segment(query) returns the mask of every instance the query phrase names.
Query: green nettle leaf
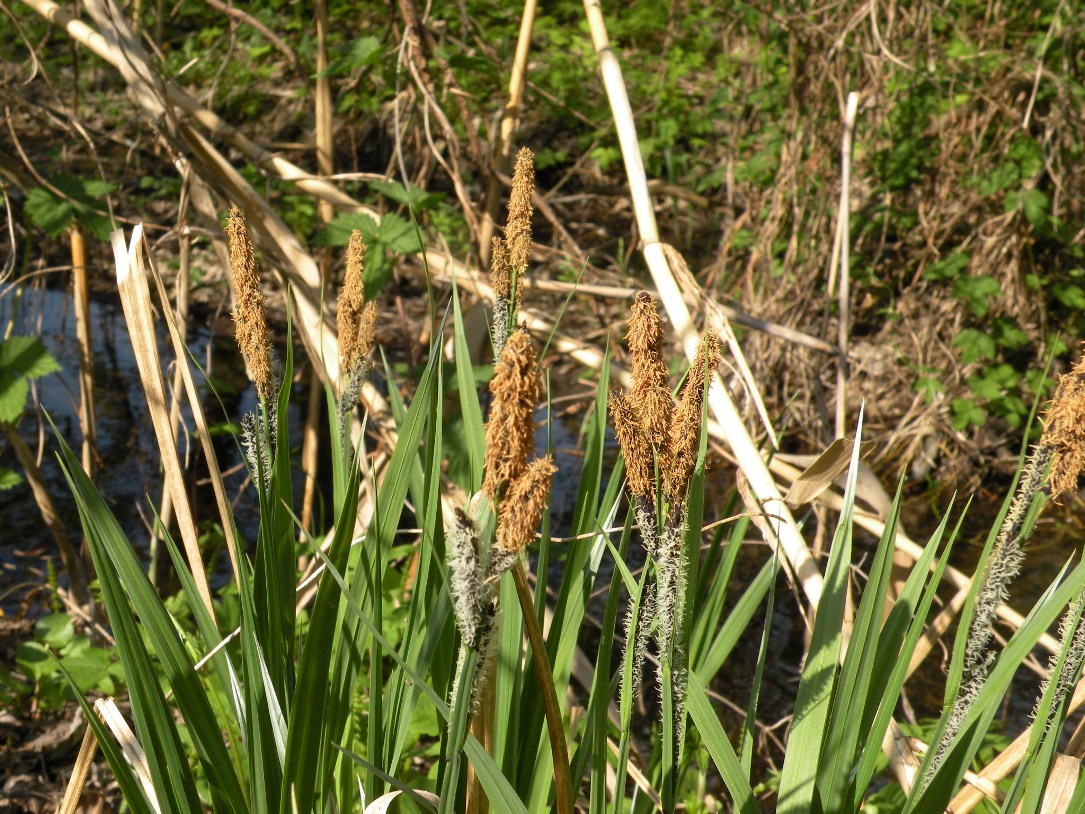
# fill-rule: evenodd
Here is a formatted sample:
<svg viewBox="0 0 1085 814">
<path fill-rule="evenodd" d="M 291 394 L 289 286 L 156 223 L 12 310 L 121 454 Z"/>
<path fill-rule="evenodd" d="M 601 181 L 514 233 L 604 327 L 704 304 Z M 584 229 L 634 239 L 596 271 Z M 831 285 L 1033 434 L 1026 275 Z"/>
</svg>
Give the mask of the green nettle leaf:
<svg viewBox="0 0 1085 814">
<path fill-rule="evenodd" d="M 14 376 L 0 368 L 0 422 L 15 423 L 22 415 L 29 392 L 29 382 L 24 378 Z"/>
<path fill-rule="evenodd" d="M 993 359 L 996 351 L 994 339 L 985 333 L 975 329 L 963 329 L 953 341 L 953 346 L 961 350 L 961 361 L 967 365 L 980 359 Z"/>
<path fill-rule="evenodd" d="M 954 429 L 961 430 L 965 429 L 971 425 L 980 426 L 985 422 L 987 414 L 985 410 L 977 405 L 971 398 L 959 398 L 953 400 L 951 404 L 951 410 L 954 416 L 952 423 Z"/>
<path fill-rule="evenodd" d="M 971 258 L 969 253 L 957 251 L 929 266 L 923 273 L 924 278 L 930 280 L 942 280 L 955 278 L 960 272 L 967 268 Z"/>
<path fill-rule="evenodd" d="M 416 211 L 423 211 L 431 209 L 438 205 L 443 199 L 443 195 L 426 191 L 416 187 L 408 190 L 400 183 L 393 181 L 376 180 L 369 182 L 369 187 L 373 190 L 396 202 L 410 207 Z"/>
<path fill-rule="evenodd" d="M 421 248 L 414 225 L 400 216 L 391 213 L 384 216 L 381 221 L 378 234 L 378 240 L 393 251 L 400 254 L 411 254 L 419 252 Z"/>
<path fill-rule="evenodd" d="M 369 65 L 377 64 L 381 60 L 380 40 L 373 36 L 364 36 L 354 41 L 340 51 L 340 56 L 332 61 L 324 71 L 316 76 L 340 76 Z"/>
<path fill-rule="evenodd" d="M 1040 190 L 1033 188 L 1010 193 L 1006 196 L 1004 208 L 1006 212 L 1023 211 L 1028 221 L 1034 226 L 1046 219 L 1046 214 L 1050 204 L 1050 198 Z"/>
<path fill-rule="evenodd" d="M 360 231 L 365 242 L 369 245 L 378 239 L 378 225 L 372 217 L 359 213 L 348 213 L 337 216 L 317 233 L 313 240 L 313 244 L 328 246 L 344 246 L 348 245 L 352 232 L 356 229 Z"/>
<path fill-rule="evenodd" d="M 12 470 L 4 468 L 0 468 L 0 491 L 5 491 L 13 488 L 19 485 L 23 482 L 22 476 L 18 473 Z"/>
<path fill-rule="evenodd" d="M 992 277 L 985 275 L 966 275 L 955 280 L 953 287 L 953 295 L 960 299 L 965 300 L 976 317 L 984 317 L 990 309 L 991 301 L 1002 292 L 998 282 Z"/>
<path fill-rule="evenodd" d="M 49 353 L 39 338 L 27 336 L 13 336 L 0 343 L 0 367 L 7 372 L 12 372 L 30 379 L 37 378 L 54 372 L 58 372 L 62 369 L 53 356 Z"/>
<path fill-rule="evenodd" d="M 66 614 L 58 613 L 45 616 L 35 624 L 34 634 L 35 640 L 39 641 L 52 648 L 59 649 L 70 643 L 74 636 L 74 628 L 70 617 Z"/>
<path fill-rule="evenodd" d="M 14 336 L 0 343 L 0 422 L 14 423 L 22 416 L 29 391 L 28 380 L 40 377 L 61 370 L 60 366 L 38 338 L 24 336 Z"/>
<path fill-rule="evenodd" d="M 28 191 L 24 206 L 24 210 L 32 223 L 43 231 L 49 238 L 54 239 L 64 232 L 71 223 L 74 216 L 74 207 L 69 203 L 58 198 L 44 188 L 38 187 Z"/>
<path fill-rule="evenodd" d="M 76 220 L 95 238 L 103 241 L 108 239 L 113 226 L 104 203 L 100 200 L 112 192 L 115 186 L 99 179 L 88 179 L 69 176 L 59 176 L 50 180 L 51 189 L 38 187 L 29 191 L 24 208 L 32 223 L 43 231 L 51 238 L 56 238 Z"/>
</svg>

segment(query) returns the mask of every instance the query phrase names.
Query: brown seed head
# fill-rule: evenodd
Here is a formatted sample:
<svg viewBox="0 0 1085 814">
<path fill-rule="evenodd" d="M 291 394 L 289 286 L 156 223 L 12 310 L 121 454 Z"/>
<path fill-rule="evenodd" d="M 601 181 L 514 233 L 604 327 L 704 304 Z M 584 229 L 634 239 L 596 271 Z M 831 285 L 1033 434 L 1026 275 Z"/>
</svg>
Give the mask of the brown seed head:
<svg viewBox="0 0 1085 814">
<path fill-rule="evenodd" d="M 535 179 L 534 164 L 534 153 L 528 148 L 524 147 L 518 151 L 515 162 L 512 186 L 508 208 L 508 219 L 505 231 L 505 239 L 508 246 L 510 267 L 519 274 L 523 274 L 529 262 L 532 232 L 532 200 Z"/>
<path fill-rule="evenodd" d="M 534 450 L 534 428 L 533 415 L 540 393 L 536 354 L 528 334 L 521 330 L 514 333 L 505 344 L 490 384 L 490 390 L 493 397 L 489 422 L 486 429 L 486 451 L 484 480 L 482 490 L 487 496 L 496 497 L 502 486 L 515 480 L 526 468 L 528 459 Z"/>
<path fill-rule="evenodd" d="M 344 375 L 349 375 L 364 359 L 372 347 L 375 317 L 375 310 L 372 303 L 366 304 L 364 288 L 364 258 L 366 247 L 358 230 L 354 230 L 348 243 L 345 278 L 338 297 L 337 319 L 338 341 L 341 365 Z"/>
<path fill-rule="evenodd" d="M 1044 429 L 1040 444 L 1052 450 L 1052 461 L 1048 481 L 1052 498 L 1057 499 L 1062 495 L 1076 489 L 1080 472 L 1085 466 L 1085 356 L 1081 356 L 1071 372 L 1060 376 L 1055 393 L 1043 419 Z"/>
<path fill-rule="evenodd" d="M 612 420 L 626 466 L 629 491 L 634 496 L 653 501 L 653 463 L 652 452 L 639 417 L 637 407 L 632 399 L 620 391 L 612 391 L 610 397 L 610 410 Z"/>
<path fill-rule="evenodd" d="M 664 491 L 669 501 L 674 505 L 682 500 L 695 467 L 700 437 L 706 377 L 715 373 L 720 361 L 720 351 L 718 341 L 713 333 L 706 333 L 703 337 L 674 412 L 663 469 Z"/>
<path fill-rule="evenodd" d="M 230 212 L 226 229 L 229 241 L 231 273 L 236 294 L 235 308 L 233 312 L 236 340 L 261 398 L 272 399 L 274 389 L 271 365 L 271 346 L 264 299 L 261 292 L 257 265 L 244 217 L 239 209 L 235 207 Z"/>
<path fill-rule="evenodd" d="M 633 383 L 631 394 L 641 413 L 641 419 L 649 440 L 658 447 L 665 444 L 669 433 L 671 421 L 671 394 L 667 384 L 669 372 L 662 355 L 663 333 L 654 298 L 648 292 L 640 291 L 636 296 L 630 311 L 629 328 L 626 340 L 630 352 Z"/>
<path fill-rule="evenodd" d="M 511 289 L 512 279 L 508 251 L 505 241 L 496 236 L 492 238 L 491 259 L 491 281 L 496 299 L 504 299 L 507 303 L 511 296 Z"/>
<path fill-rule="evenodd" d="M 497 534 L 498 547 L 506 552 L 519 553 L 530 543 L 539 524 L 542 512 L 548 498 L 553 474 L 557 471 L 549 455 L 530 462 L 526 468 L 510 485 L 500 504 Z"/>
</svg>

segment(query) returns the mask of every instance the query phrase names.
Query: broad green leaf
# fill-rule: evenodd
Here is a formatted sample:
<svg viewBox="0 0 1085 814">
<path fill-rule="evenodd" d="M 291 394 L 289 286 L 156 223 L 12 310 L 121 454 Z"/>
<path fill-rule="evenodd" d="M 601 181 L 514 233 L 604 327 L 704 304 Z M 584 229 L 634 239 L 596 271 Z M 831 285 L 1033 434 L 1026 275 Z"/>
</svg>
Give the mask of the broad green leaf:
<svg viewBox="0 0 1085 814">
<path fill-rule="evenodd" d="M 30 379 L 38 378 L 48 374 L 60 371 L 61 367 L 45 347 L 40 338 L 29 336 L 12 336 L 0 343 L 0 368 Z"/>
</svg>

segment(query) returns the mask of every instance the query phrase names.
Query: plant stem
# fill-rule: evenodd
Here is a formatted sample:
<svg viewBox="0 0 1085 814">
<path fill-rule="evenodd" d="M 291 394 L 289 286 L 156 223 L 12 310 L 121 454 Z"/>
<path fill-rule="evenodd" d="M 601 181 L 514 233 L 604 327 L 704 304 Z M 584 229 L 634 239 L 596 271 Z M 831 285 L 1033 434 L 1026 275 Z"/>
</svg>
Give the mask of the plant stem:
<svg viewBox="0 0 1085 814">
<path fill-rule="evenodd" d="M 553 679 L 553 675 L 541 629 L 534 608 L 534 601 L 522 563 L 518 560 L 511 568 L 525 624 L 525 628 L 531 648 L 534 665 L 542 693 L 542 699 L 554 763 L 556 810 L 559 814 L 573 814 L 573 792 L 570 774 L 569 758 L 561 712 Z"/>
</svg>

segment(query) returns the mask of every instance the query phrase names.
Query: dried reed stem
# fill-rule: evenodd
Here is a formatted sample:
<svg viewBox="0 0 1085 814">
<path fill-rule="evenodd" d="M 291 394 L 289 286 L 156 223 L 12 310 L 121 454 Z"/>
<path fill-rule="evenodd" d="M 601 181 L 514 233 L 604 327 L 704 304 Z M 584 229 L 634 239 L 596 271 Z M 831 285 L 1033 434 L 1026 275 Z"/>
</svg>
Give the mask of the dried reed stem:
<svg viewBox="0 0 1085 814">
<path fill-rule="evenodd" d="M 236 339 L 261 399 L 271 401 L 274 391 L 271 363 L 271 343 L 267 323 L 265 302 L 261 292 L 257 265 L 245 220 L 240 210 L 236 207 L 231 209 L 226 230 L 229 237 L 231 272 L 236 294 L 236 304 L 233 312 Z"/>
</svg>

